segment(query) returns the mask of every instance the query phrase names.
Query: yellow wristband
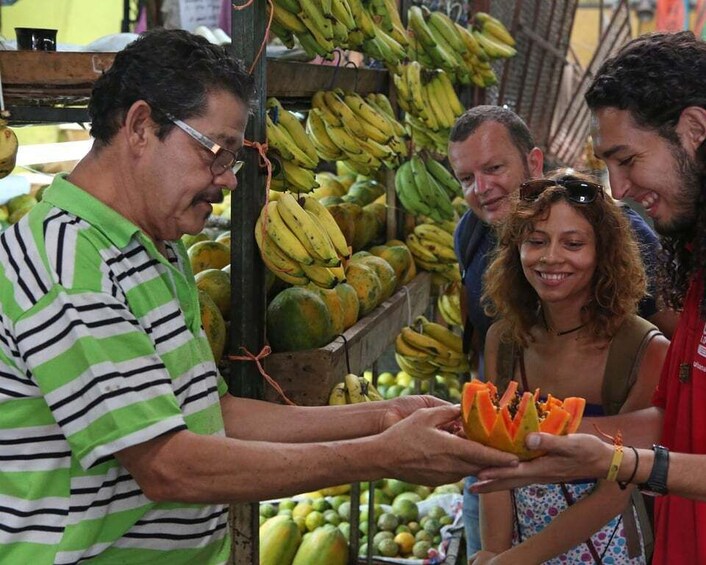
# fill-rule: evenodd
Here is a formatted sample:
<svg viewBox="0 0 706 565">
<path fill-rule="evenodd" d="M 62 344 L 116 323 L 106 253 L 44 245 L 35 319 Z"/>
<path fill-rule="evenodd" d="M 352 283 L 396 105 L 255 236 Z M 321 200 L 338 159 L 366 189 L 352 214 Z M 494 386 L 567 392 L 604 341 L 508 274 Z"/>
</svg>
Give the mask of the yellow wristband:
<svg viewBox="0 0 706 565">
<path fill-rule="evenodd" d="M 606 479 L 610 481 L 616 481 L 623 457 L 623 449 L 622 445 L 616 445 L 614 453 L 610 464 L 608 473 Z"/>
</svg>

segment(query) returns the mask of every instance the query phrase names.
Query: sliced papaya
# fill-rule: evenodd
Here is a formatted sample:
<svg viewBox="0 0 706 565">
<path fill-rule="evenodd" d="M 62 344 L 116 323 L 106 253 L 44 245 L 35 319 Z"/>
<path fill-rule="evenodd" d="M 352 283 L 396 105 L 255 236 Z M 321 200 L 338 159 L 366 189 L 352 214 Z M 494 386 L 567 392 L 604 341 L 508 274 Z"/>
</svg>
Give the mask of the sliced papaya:
<svg viewBox="0 0 706 565">
<path fill-rule="evenodd" d="M 461 404 L 463 425 L 468 438 L 488 446 L 517 454 L 522 461 L 543 455 L 541 451 L 533 451 L 526 448 L 525 441 L 527 434 L 539 431 L 560 435 L 575 432 L 579 427 L 586 401 L 582 398 L 570 397 L 563 401 L 550 395 L 543 402 L 539 401 L 539 390 L 519 394 L 517 390 L 518 384 L 512 380 L 500 398 L 495 385 L 474 379 L 464 385 Z"/>
</svg>

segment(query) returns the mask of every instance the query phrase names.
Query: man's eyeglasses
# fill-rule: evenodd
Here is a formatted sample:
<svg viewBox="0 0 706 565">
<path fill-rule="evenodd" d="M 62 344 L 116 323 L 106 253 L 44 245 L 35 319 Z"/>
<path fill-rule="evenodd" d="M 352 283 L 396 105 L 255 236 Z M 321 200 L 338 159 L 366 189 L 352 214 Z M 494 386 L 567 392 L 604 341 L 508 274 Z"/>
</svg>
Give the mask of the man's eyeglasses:
<svg viewBox="0 0 706 565">
<path fill-rule="evenodd" d="M 218 176 L 224 173 L 230 168 L 235 175 L 242 167 L 245 161 L 237 160 L 236 155 L 232 151 L 221 146 L 210 139 L 186 123 L 176 118 L 169 113 L 165 113 L 166 118 L 175 125 L 195 140 L 215 156 L 210 166 L 210 170 L 214 176 Z"/>
<path fill-rule="evenodd" d="M 535 200 L 547 189 L 551 187 L 558 186 L 562 187 L 565 191 L 568 199 L 573 202 L 581 204 L 588 204 L 594 202 L 599 194 L 601 198 L 604 198 L 604 190 L 602 185 L 578 179 L 558 179 L 554 180 L 546 179 L 538 179 L 524 182 L 520 187 L 519 195 L 521 200 L 530 202 Z"/>
</svg>

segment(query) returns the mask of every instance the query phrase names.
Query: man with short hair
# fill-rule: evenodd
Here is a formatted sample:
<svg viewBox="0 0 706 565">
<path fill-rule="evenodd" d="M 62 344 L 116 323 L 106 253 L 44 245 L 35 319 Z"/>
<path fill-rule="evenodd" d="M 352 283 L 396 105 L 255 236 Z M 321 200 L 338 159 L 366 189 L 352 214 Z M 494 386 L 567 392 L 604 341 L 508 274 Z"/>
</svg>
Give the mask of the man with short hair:
<svg viewBox="0 0 706 565">
<path fill-rule="evenodd" d="M 664 253 L 660 258 L 660 293 L 666 304 L 682 312 L 653 399 L 653 408 L 601 419 L 601 431 L 612 435 L 620 430 L 624 444 L 644 448 L 620 450 L 592 435 L 578 434 L 562 437 L 530 433 L 527 446 L 551 453 L 508 472 L 483 471 L 481 478 L 496 480 L 476 490 L 504 489 L 523 484 L 605 476 L 611 462 L 619 467 L 616 480 L 638 484 L 643 491 L 659 496 L 655 501 L 655 536 L 654 565 L 706 563 L 706 386 L 706 289 L 703 280 L 706 263 L 706 63 L 706 44 L 689 32 L 645 35 L 630 42 L 614 57 L 603 63 L 585 97 L 593 116 L 595 153 L 606 162 L 613 192 L 619 198 L 629 197 L 642 204 L 662 237 Z M 582 430 L 595 433 L 588 421 Z M 656 440 L 662 444 L 645 449 Z"/>
<path fill-rule="evenodd" d="M 443 428 L 459 416 L 459 408 L 426 396 L 410 396 L 391 401 L 335 407 L 291 407 L 231 396 L 218 370 L 201 323 L 197 291 L 181 236 L 200 232 L 224 188 L 234 190 L 253 92 L 253 80 L 224 49 L 182 30 L 150 30 L 117 54 L 112 65 L 95 83 L 89 106 L 95 145 L 68 176 L 57 176 L 39 204 L 0 238 L 0 564 L 126 563 L 215 564 L 230 561 L 228 503 L 287 496 L 334 484 L 391 477 L 422 484 L 450 483 L 486 465 L 514 464 L 516 458 L 448 433 Z"/>
<path fill-rule="evenodd" d="M 485 105 L 471 108 L 458 118 L 450 134 L 448 156 L 452 168 L 461 185 L 469 210 L 461 219 L 455 231 L 455 249 L 462 270 L 464 317 L 464 346 L 478 358 L 479 378 L 484 379 L 484 350 L 486 334 L 493 320 L 485 314 L 481 301 L 483 276 L 487 268 L 490 254 L 495 245 L 494 226 L 503 220 L 510 211 L 511 198 L 523 182 L 543 175 L 544 154 L 535 144 L 533 137 L 524 121 L 507 107 Z M 659 246 L 657 237 L 649 226 L 634 210 L 624 206 L 624 211 L 630 222 L 639 245 L 648 276 L 650 291 L 655 288 L 653 265 Z M 466 488 L 464 492 L 464 511 L 468 556 L 481 549 L 478 528 L 478 497 Z M 669 337 L 676 322 L 676 315 L 668 310 L 659 310 L 652 292 L 640 302 L 638 314 L 656 325 Z M 469 487 L 475 480 L 469 476 L 465 485 Z"/>
</svg>

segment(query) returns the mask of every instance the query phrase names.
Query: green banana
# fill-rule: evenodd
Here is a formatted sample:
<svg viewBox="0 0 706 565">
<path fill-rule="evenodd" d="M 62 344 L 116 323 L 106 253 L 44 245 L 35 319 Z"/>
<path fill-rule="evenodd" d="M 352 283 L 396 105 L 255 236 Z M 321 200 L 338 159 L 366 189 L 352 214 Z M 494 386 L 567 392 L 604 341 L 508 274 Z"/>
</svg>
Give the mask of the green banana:
<svg viewBox="0 0 706 565">
<path fill-rule="evenodd" d="M 452 198 L 458 196 L 463 196 L 460 184 L 454 176 L 443 165 L 433 158 L 429 158 L 424 162 L 428 171 L 434 178 L 444 189 L 451 199 Z"/>
<path fill-rule="evenodd" d="M 409 9 L 407 14 L 409 27 L 420 44 L 425 48 L 436 46 L 436 41 L 432 33 L 423 16 L 422 9 L 417 6 L 411 6 Z"/>
<path fill-rule="evenodd" d="M 513 48 L 516 44 L 515 40 L 503 23 L 498 19 L 485 12 L 476 12 L 474 19 L 484 31 L 495 37 L 499 41 Z"/>
<path fill-rule="evenodd" d="M 426 21 L 431 31 L 438 32 L 433 36 L 438 39 L 439 36 L 443 37 L 445 43 L 451 47 L 456 53 L 463 54 L 467 52 L 467 48 L 464 42 L 456 28 L 453 21 L 445 14 L 439 11 L 429 12 Z M 422 7 L 423 16 L 427 16 L 425 11 Z"/>
<path fill-rule="evenodd" d="M 516 49 L 497 40 L 492 36 L 484 34 L 484 33 L 474 30 L 473 35 L 487 55 L 491 58 L 495 59 L 500 58 L 510 58 L 516 55 Z"/>
</svg>

